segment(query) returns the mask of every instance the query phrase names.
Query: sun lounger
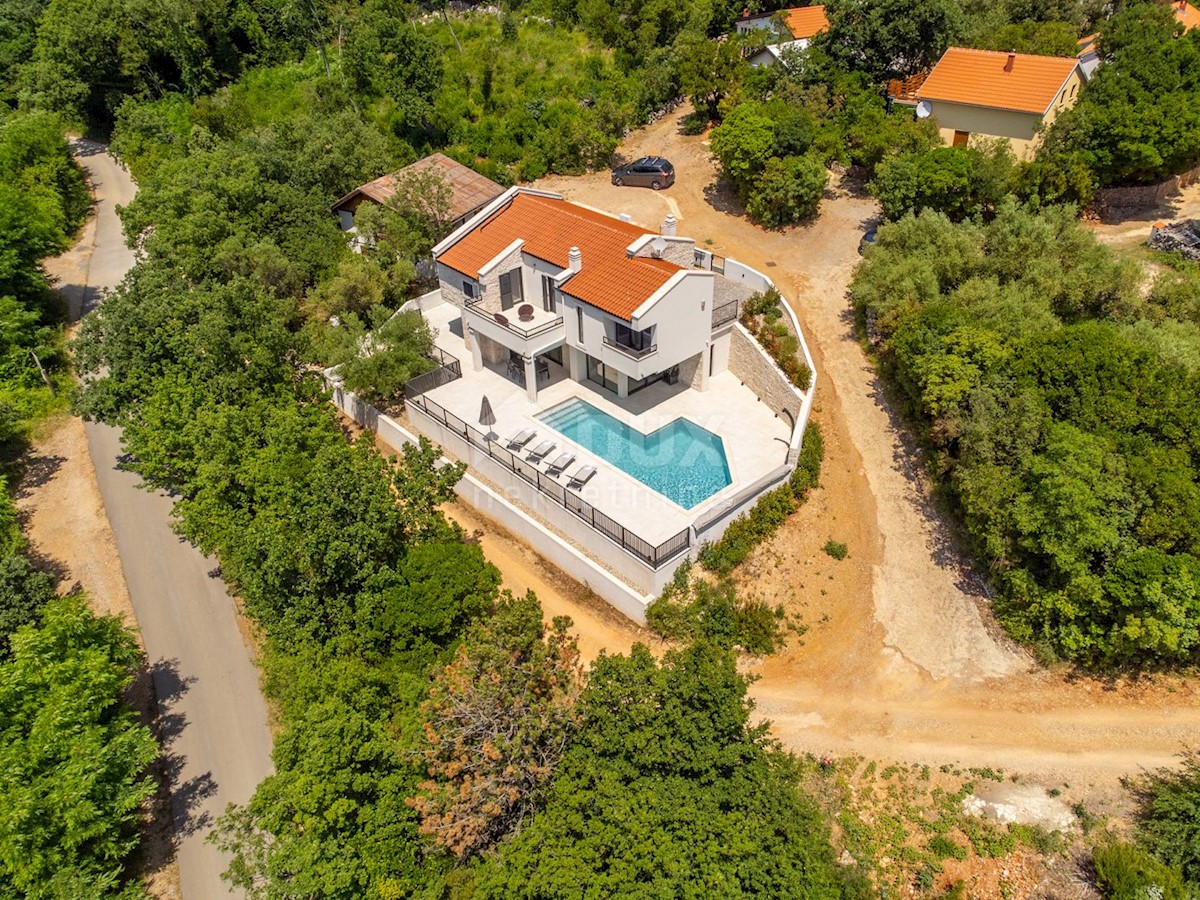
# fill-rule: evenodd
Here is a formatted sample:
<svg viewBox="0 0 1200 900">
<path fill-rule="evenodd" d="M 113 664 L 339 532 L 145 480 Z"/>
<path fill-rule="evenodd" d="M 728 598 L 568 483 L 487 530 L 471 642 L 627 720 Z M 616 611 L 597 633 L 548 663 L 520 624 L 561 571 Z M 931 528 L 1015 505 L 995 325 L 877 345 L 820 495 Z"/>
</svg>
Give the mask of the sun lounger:
<svg viewBox="0 0 1200 900">
<path fill-rule="evenodd" d="M 511 449 L 518 449 L 526 445 L 534 437 L 536 432 L 530 428 L 525 428 L 512 436 L 506 443 L 507 447 Z"/>
<path fill-rule="evenodd" d="M 583 487 L 596 473 L 596 467 L 591 465 L 585 465 L 576 470 L 574 474 L 569 478 L 567 487 L 576 490 Z"/>
<path fill-rule="evenodd" d="M 561 454 L 551 463 L 548 465 L 547 474 L 554 476 L 561 474 L 576 458 L 574 454 L 568 451 Z"/>
<path fill-rule="evenodd" d="M 555 449 L 556 443 L 548 439 L 543 441 L 530 451 L 527 460 L 535 462 L 539 462 Z"/>
</svg>

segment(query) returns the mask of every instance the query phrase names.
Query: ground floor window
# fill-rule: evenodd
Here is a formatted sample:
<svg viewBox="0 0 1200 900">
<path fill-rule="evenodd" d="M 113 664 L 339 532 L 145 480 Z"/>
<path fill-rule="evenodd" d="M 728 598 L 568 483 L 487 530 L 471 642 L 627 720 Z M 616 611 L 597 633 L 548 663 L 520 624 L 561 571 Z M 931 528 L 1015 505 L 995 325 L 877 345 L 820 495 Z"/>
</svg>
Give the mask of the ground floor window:
<svg viewBox="0 0 1200 900">
<path fill-rule="evenodd" d="M 563 349 L 562 344 L 550 350 L 545 351 L 542 356 L 556 363 L 560 366 L 564 365 Z"/>
<path fill-rule="evenodd" d="M 654 383 L 664 379 L 664 373 L 661 372 L 650 375 L 644 378 L 635 380 L 629 380 L 628 385 L 628 394 L 631 395 Z"/>
<path fill-rule="evenodd" d="M 618 373 L 616 369 L 603 363 L 599 360 L 589 355 L 587 359 L 587 379 L 615 393 L 618 391 Z"/>
</svg>

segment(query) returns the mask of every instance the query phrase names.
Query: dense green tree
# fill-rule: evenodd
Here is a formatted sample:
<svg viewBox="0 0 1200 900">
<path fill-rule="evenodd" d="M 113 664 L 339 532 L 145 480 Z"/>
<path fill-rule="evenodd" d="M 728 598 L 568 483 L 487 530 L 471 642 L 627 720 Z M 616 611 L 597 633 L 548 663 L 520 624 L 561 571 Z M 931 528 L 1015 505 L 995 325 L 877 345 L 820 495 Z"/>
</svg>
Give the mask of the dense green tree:
<svg viewBox="0 0 1200 900">
<path fill-rule="evenodd" d="M 919 153 L 901 153 L 881 161 L 870 189 L 879 201 L 887 218 L 893 219 L 928 208 L 945 214 L 953 221 L 991 212 L 1014 189 L 1017 176 L 1016 165 L 1006 141 L 981 148 L 955 148 L 941 147 Z"/>
<path fill-rule="evenodd" d="M 747 211 L 751 218 L 768 227 L 780 227 L 813 218 L 817 214 L 828 180 L 828 173 L 823 163 L 810 155 L 771 158 L 749 197 Z"/>
<path fill-rule="evenodd" d="M 0 663 L 10 657 L 9 637 L 21 627 L 37 622 L 44 606 L 55 597 L 54 578 L 33 568 L 26 556 L 16 548 L 5 549 L 0 558 Z"/>
<path fill-rule="evenodd" d="M 372 0 L 363 6 L 346 39 L 341 60 L 345 72 L 359 92 L 366 96 L 387 96 L 407 120 L 417 126 L 427 117 L 432 107 L 431 101 L 440 83 L 442 70 L 440 49 L 425 31 L 415 28 L 402 9 L 390 3 Z"/>
<path fill-rule="evenodd" d="M 709 40 L 700 35 L 694 35 L 685 41 L 681 41 L 678 49 L 681 90 L 691 99 L 697 110 L 703 111 L 710 121 L 719 117 L 721 104 L 726 96 L 736 91 L 740 80 L 748 73 L 748 65 L 742 53 L 743 44 L 735 38 L 719 41 Z"/>
<path fill-rule="evenodd" d="M 1072 57 L 1078 55 L 1078 28 L 1071 23 L 1067 22 L 1025 20 L 1025 21 L 1006 24 L 982 36 L 975 46 L 984 49 L 1048 56 Z"/>
<path fill-rule="evenodd" d="M 1200 653 L 1200 558 L 1194 534 L 1200 523 L 1200 492 L 1197 488 L 1200 406 L 1195 399 L 1196 372 L 1175 361 L 1188 356 L 1189 332 L 1173 329 L 1160 341 L 1162 309 L 1142 299 L 1137 273 L 1075 223 L 1070 208 L 1031 213 L 1006 200 L 991 223 L 954 225 L 929 211 L 885 227 L 851 287 L 855 302 L 882 354 L 887 374 L 899 388 L 933 445 L 935 462 L 999 588 L 996 609 L 1013 634 L 1090 665 L 1187 663 Z"/>
<path fill-rule="evenodd" d="M 612 895 L 637 898 L 702 896 L 716 891 L 725 897 L 771 896 L 832 899 L 843 895 L 824 824 L 810 802 L 797 791 L 790 759 L 766 747 L 765 726 L 751 727 L 745 679 L 737 673 L 734 655 L 704 643 L 667 653 L 661 666 L 641 644 L 627 657 L 600 655 L 581 699 L 582 725 L 561 762 L 545 807 L 480 868 L 472 896 L 537 898 Z"/>
<path fill-rule="evenodd" d="M 1192 895 L 1178 872 L 1133 845 L 1120 843 L 1096 848 L 1093 852 L 1093 860 L 1099 886 L 1108 900 L 1135 900 L 1151 896 L 1169 900 L 1186 900 Z"/>
<path fill-rule="evenodd" d="M 131 856 L 137 846 L 139 809 L 154 787 L 143 770 L 158 755 L 156 741 L 122 700 L 141 655 L 132 636 L 114 617 L 94 618 L 83 599 L 77 596 L 53 600 L 44 607 L 41 626 L 23 626 L 12 639 L 12 658 L 0 663 L 0 806 L 7 812 L 0 820 L 0 893 L 31 898 L 130 896 L 122 890 Z"/>
<path fill-rule="evenodd" d="M 816 38 L 817 45 L 848 69 L 866 73 L 872 81 L 906 77 L 915 73 L 929 70 L 951 44 L 960 39 L 965 29 L 965 20 L 958 0 L 931 0 L 917 4 L 902 0 L 829 0 L 826 6 L 830 29 Z"/>
<path fill-rule="evenodd" d="M 1183 754 L 1179 768 L 1162 768 L 1148 774 L 1137 787 L 1140 795 L 1142 820 L 1138 837 L 1141 844 L 1170 865 L 1182 871 L 1190 882 L 1200 883 L 1200 756 L 1192 749 Z"/>
<path fill-rule="evenodd" d="M 1176 37 L 1176 24 L 1170 5 L 1155 3 L 1133 3 L 1103 25 L 1100 49 L 1106 61 L 1084 88 L 1075 107 L 1057 118 L 1047 137 L 1045 153 L 1076 153 L 1088 164 L 1100 186 L 1154 182 L 1200 162 L 1200 31 Z"/>
<path fill-rule="evenodd" d="M 763 103 L 752 102 L 737 105 L 726 117 L 722 124 L 713 130 L 711 136 L 711 150 L 721 168 L 722 174 L 744 198 L 754 186 L 772 156 L 775 140 L 775 122 L 767 114 Z"/>
</svg>

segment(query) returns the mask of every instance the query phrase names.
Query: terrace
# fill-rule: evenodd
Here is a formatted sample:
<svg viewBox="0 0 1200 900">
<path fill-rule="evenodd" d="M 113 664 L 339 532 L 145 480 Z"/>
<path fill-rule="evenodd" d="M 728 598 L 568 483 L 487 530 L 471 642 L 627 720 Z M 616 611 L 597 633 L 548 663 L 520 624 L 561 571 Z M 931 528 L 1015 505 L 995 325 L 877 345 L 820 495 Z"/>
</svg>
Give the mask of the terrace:
<svg viewBox="0 0 1200 900">
<path fill-rule="evenodd" d="M 433 436 L 457 434 L 459 438 L 441 440 L 449 454 L 471 461 L 481 449 L 499 464 L 479 467 L 481 474 L 515 497 L 511 484 L 516 476 L 554 500 L 563 518 L 553 521 L 565 533 L 581 519 L 593 529 L 591 540 L 575 539 L 586 551 L 604 553 L 596 544 L 598 530 L 653 569 L 689 547 L 689 531 L 732 503 L 784 467 L 793 423 L 776 414 L 729 370 L 711 376 L 703 392 L 684 384 L 655 383 L 624 399 L 590 382 L 572 380 L 558 363 L 543 358 L 535 401 L 503 363 L 489 362 L 478 372 L 464 354 L 459 308 L 443 302 L 425 310 L 424 315 L 435 331 L 437 348 L 462 361 L 461 377 L 431 388 L 409 403 L 410 422 Z M 540 420 L 539 415 L 576 397 L 645 435 L 682 417 L 721 437 L 732 483 L 687 510 Z M 556 448 L 540 463 L 528 461 L 526 452 L 509 453 L 505 440 L 525 428 L 538 433 L 526 449 L 543 440 L 553 440 Z M 585 465 L 596 466 L 596 475 L 578 490 L 566 490 L 567 476 Z M 564 476 L 550 476 L 546 471 L 547 463 L 564 451 L 575 455 Z M 481 399 L 486 395 L 497 419 L 490 428 L 479 423 Z M 491 431 L 493 441 L 483 439 Z"/>
</svg>

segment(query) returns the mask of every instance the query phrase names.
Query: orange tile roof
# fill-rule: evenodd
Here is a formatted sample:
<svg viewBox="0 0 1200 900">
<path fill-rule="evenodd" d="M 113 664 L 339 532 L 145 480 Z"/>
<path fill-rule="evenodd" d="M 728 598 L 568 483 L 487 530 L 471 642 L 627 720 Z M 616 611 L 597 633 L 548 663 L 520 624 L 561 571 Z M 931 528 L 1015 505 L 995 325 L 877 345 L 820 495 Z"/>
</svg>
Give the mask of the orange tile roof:
<svg viewBox="0 0 1200 900">
<path fill-rule="evenodd" d="M 1075 57 L 1061 58 L 952 47 L 947 50 L 918 91 L 918 99 L 950 102 L 997 109 L 1012 110 L 1043 115 L 1047 112 L 1070 75 L 1079 64 Z M 1005 71 L 1012 56 L 1011 71 Z"/>
<path fill-rule="evenodd" d="M 800 40 L 812 37 L 827 30 L 829 25 L 823 4 L 806 7 L 788 9 L 786 20 L 788 28 L 794 39 Z"/>
<path fill-rule="evenodd" d="M 1185 0 L 1178 0 L 1172 3 L 1176 18 L 1184 27 L 1185 32 L 1200 25 L 1200 10 Z"/>
<path fill-rule="evenodd" d="M 1097 42 L 1100 36 L 1099 32 L 1080 38 L 1077 43 L 1078 49 L 1078 56 L 1081 57 L 1089 53 L 1095 52 L 1097 48 Z"/>
<path fill-rule="evenodd" d="M 470 277 L 479 278 L 479 269 L 519 238 L 524 240 L 524 252 L 563 269 L 567 268 L 570 247 L 579 247 L 582 259 L 581 271 L 566 280 L 563 292 L 628 321 L 635 310 L 682 267 L 663 260 L 627 256 L 626 248 L 636 239 L 654 232 L 559 199 L 517 192 L 511 201 L 437 256 L 438 261 Z"/>
<path fill-rule="evenodd" d="M 459 219 L 480 208 L 503 193 L 504 188 L 482 175 L 440 153 L 434 153 L 406 167 L 360 186 L 333 204 L 332 208 L 336 210 L 360 194 L 383 205 L 396 193 L 397 183 L 402 177 L 428 170 L 436 171 L 450 187 L 450 203 L 449 216 L 451 220 Z"/>
</svg>

